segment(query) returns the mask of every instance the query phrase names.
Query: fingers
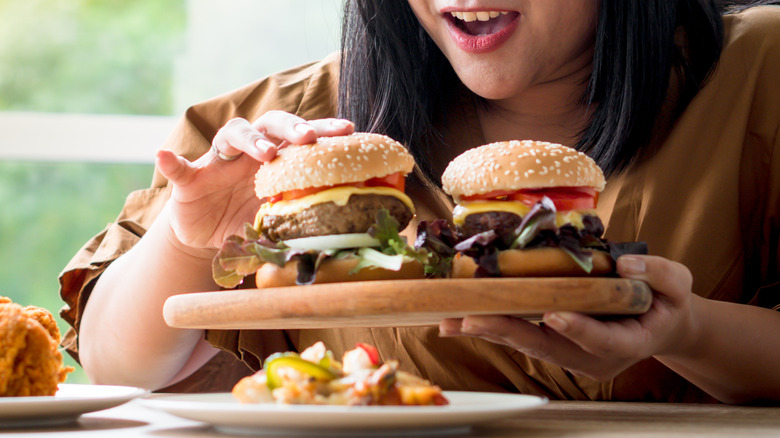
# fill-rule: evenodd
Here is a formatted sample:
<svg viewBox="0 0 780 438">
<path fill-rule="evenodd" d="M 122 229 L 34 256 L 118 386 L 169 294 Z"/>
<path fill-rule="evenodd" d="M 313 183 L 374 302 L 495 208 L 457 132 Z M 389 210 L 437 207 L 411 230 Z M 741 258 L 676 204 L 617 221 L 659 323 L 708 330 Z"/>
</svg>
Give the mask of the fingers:
<svg viewBox="0 0 780 438">
<path fill-rule="evenodd" d="M 675 301 L 684 298 L 690 293 L 692 286 L 692 276 L 690 272 L 684 265 L 661 257 L 642 255 L 625 255 L 618 258 L 617 263 L 617 272 L 621 277 L 645 281 L 653 290 L 659 293 L 664 297 Z"/>
<path fill-rule="evenodd" d="M 544 315 L 543 320 L 545 324 L 571 341 L 587 352 L 599 357 L 641 358 L 651 355 L 643 349 L 650 346 L 651 334 L 645 330 L 637 320 L 632 318 L 627 318 L 615 321 L 600 321 L 584 315 L 572 312 L 549 312 Z"/>
<path fill-rule="evenodd" d="M 441 336 L 465 335 L 479 337 L 486 340 L 511 347 L 529 356 L 546 361 L 598 380 L 608 380 L 640 360 L 669 350 L 669 345 L 679 342 L 681 335 L 691 331 L 690 310 L 692 277 L 689 270 L 681 264 L 656 256 L 624 255 L 617 260 L 617 271 L 622 277 L 645 281 L 654 291 L 653 305 L 647 313 L 635 318 L 629 317 L 611 320 L 598 320 L 585 315 L 571 312 L 547 312 L 543 318 L 544 324 L 539 326 L 508 316 L 469 316 L 465 318 L 444 320 L 440 325 Z"/>
<path fill-rule="evenodd" d="M 156 156 L 156 165 L 162 175 L 174 184 L 180 186 L 185 185 L 191 181 L 195 174 L 196 170 L 189 161 L 168 150 L 158 150 Z"/>
<path fill-rule="evenodd" d="M 566 366 L 569 362 L 576 363 L 582 361 L 582 352 L 577 352 L 571 343 L 553 331 L 521 319 L 508 316 L 486 315 L 472 316 L 461 319 L 453 319 L 445 320 L 440 323 L 440 336 L 447 336 L 463 335 L 480 337 L 495 343 L 509 346 L 529 356 Z M 578 358 L 572 359 L 572 354 L 576 354 Z"/>
<path fill-rule="evenodd" d="M 314 142 L 318 137 L 325 136 L 347 135 L 354 132 L 354 123 L 341 119 L 320 119 L 308 121 L 295 115 L 281 111 L 269 111 L 252 123 L 242 118 L 234 118 L 229 121 L 218 131 L 213 140 L 213 144 L 222 155 L 229 157 L 244 153 L 261 162 L 270 161 L 276 154 L 277 150 L 289 144 L 305 144 Z"/>
<path fill-rule="evenodd" d="M 276 145 L 263 136 L 253 125 L 246 120 L 241 118 L 234 118 L 227 122 L 217 133 L 212 142 L 219 152 L 227 156 L 233 156 L 245 153 L 256 160 L 263 162 L 271 160 L 276 154 Z"/>
<path fill-rule="evenodd" d="M 449 318 L 441 321 L 439 326 L 440 336 L 445 337 L 450 336 L 454 336 L 460 333 L 462 319 L 456 318 Z"/>
<path fill-rule="evenodd" d="M 309 120 L 309 124 L 315 129 L 318 137 L 327 136 L 331 136 L 348 135 L 354 132 L 354 123 L 348 120 L 342 119 L 330 118 L 326 119 Z"/>
<path fill-rule="evenodd" d="M 674 330 L 686 316 L 688 312 L 679 310 L 688 308 L 691 295 L 692 278 L 689 270 L 683 265 L 657 256 L 625 255 L 617 259 L 617 270 L 622 277 L 644 281 L 654 290 L 653 305 L 647 313 L 636 318 L 625 318 L 609 321 L 600 321 L 584 315 L 571 312 L 557 312 L 545 314 L 543 319 L 546 325 L 553 329 L 577 345 L 585 351 L 599 357 L 623 358 L 627 360 L 636 360 L 656 354 L 670 341 L 674 342 Z"/>
<path fill-rule="evenodd" d="M 347 135 L 354 131 L 354 123 L 343 119 L 318 119 L 308 121 L 292 114 L 281 111 L 269 111 L 254 122 L 253 126 L 266 137 L 282 147 L 289 143 L 294 144 L 305 144 L 313 142 L 319 137 L 324 136 Z"/>
<path fill-rule="evenodd" d="M 546 325 L 537 325 L 521 319 L 507 316 L 469 316 L 459 320 L 455 319 L 445 320 L 440 323 L 440 336 L 449 336 L 464 335 L 478 337 L 492 342 L 510 347 L 528 356 L 554 364 L 601 381 L 609 380 L 636 361 L 631 358 L 626 358 L 624 353 L 603 356 L 592 353 L 577 343 Z M 612 348 L 612 343 L 608 343 L 605 347 Z M 570 324 L 576 329 L 577 324 Z"/>
</svg>

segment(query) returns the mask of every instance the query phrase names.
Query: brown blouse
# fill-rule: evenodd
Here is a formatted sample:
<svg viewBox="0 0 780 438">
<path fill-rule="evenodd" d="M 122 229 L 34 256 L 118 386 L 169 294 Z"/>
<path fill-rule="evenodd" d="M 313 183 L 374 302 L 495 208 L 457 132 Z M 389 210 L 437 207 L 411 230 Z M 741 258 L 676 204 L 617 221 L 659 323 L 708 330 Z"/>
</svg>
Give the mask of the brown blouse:
<svg viewBox="0 0 780 438">
<path fill-rule="evenodd" d="M 651 253 L 681 262 L 693 272 L 693 293 L 709 298 L 780 309 L 780 7 L 761 7 L 725 17 L 726 43 L 719 63 L 711 78 L 678 119 L 662 125 L 651 153 L 620 175 L 610 178 L 600 198 L 598 212 L 605 222 L 607 238 L 614 241 L 646 240 Z M 375 344 L 384 358 L 398 358 L 406 369 L 419 374 L 449 390 L 511 391 L 543 395 L 554 399 L 712 401 L 710 397 L 653 359 L 642 361 L 607 383 L 593 381 L 495 344 L 472 338 L 439 338 L 437 327 L 269 331 L 206 331 L 206 338 L 214 345 L 232 353 L 255 370 L 263 358 L 277 349 L 303 348 L 321 339 L 338 354 L 360 342 Z M 217 130 L 229 119 L 240 116 L 252 121 L 270 109 L 284 110 L 308 119 L 334 116 L 338 61 L 333 55 L 320 62 L 282 72 L 189 109 L 164 145 L 191 160 L 207 152 Z M 66 335 L 62 344 L 77 358 L 77 334 L 81 315 L 95 280 L 110 262 L 131 248 L 143 235 L 170 195 L 166 180 L 156 172 L 151 188 L 131 193 L 119 217 L 78 252 L 60 275 L 61 295 L 66 304 L 60 313 L 73 328 Z M 449 112 L 449 123 L 440 152 L 446 154 L 485 143 L 471 100 L 455 98 Z M 193 391 L 206 388 L 195 383 L 207 373 L 209 381 L 220 383 L 208 389 L 228 390 L 240 375 L 249 371 L 219 373 L 231 359 L 223 354 L 179 386 Z M 410 192 L 418 207 L 418 219 L 449 218 L 451 203 L 444 195 L 411 187 Z"/>
</svg>

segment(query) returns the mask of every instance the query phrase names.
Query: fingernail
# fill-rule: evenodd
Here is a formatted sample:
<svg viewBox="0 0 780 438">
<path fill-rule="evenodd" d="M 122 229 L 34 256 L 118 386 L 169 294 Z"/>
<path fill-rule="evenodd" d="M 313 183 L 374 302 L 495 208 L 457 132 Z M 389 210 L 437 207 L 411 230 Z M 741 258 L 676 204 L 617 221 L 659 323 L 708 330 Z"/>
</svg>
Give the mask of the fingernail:
<svg viewBox="0 0 780 438">
<path fill-rule="evenodd" d="M 271 148 L 275 148 L 276 146 L 275 144 L 269 141 L 262 139 L 260 139 L 256 141 L 255 146 L 260 150 L 264 152 L 268 151 Z"/>
<path fill-rule="evenodd" d="M 483 330 L 481 326 L 475 325 L 469 321 L 464 319 L 461 325 L 461 331 L 462 333 L 473 334 L 480 334 Z"/>
<path fill-rule="evenodd" d="M 558 313 L 550 313 L 544 316 L 544 323 L 549 326 L 553 329 L 557 331 L 566 331 L 569 327 L 569 323 L 564 316 Z"/>
<path fill-rule="evenodd" d="M 304 135 L 309 134 L 309 133 L 314 131 L 314 130 L 311 125 L 310 125 L 306 123 L 299 123 L 294 126 L 295 131 L 302 135 Z"/>
<path fill-rule="evenodd" d="M 618 258 L 619 271 L 623 273 L 632 274 L 642 274 L 646 272 L 646 264 L 644 259 L 638 257 L 628 256 L 622 256 Z"/>
<path fill-rule="evenodd" d="M 331 121 L 330 120 L 330 125 L 336 128 L 342 129 L 348 127 L 352 125 L 352 122 L 342 119 L 335 119 Z"/>
<path fill-rule="evenodd" d="M 447 329 L 444 329 L 440 328 L 439 333 L 439 337 L 452 337 L 457 335 L 458 333 L 455 331 Z"/>
</svg>

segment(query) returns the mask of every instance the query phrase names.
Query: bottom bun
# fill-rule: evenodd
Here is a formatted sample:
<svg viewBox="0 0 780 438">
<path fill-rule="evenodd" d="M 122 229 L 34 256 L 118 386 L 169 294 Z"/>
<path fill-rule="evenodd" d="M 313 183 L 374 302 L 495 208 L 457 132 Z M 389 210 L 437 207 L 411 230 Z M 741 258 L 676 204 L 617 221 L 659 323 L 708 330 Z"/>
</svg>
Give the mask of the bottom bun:
<svg viewBox="0 0 780 438">
<path fill-rule="evenodd" d="M 353 274 L 349 274 L 356 266 L 358 262 L 357 257 L 337 260 L 325 260 L 318 268 L 315 279 L 314 284 L 340 282 L 386 280 L 409 279 L 419 279 L 426 278 L 423 265 L 415 260 L 404 263 L 398 271 L 376 268 L 365 268 Z M 293 260 L 281 267 L 272 263 L 266 263 L 258 269 L 255 280 L 257 288 L 263 288 L 295 286 L 298 273 L 298 260 Z"/>
<path fill-rule="evenodd" d="M 563 276 L 602 276 L 614 272 L 614 263 L 610 255 L 604 251 L 593 250 L 593 270 L 589 273 L 585 272 L 566 252 L 558 248 L 538 248 L 534 249 L 501 251 L 498 256 L 499 269 L 502 277 L 540 277 Z M 452 272 L 452 278 L 473 278 L 478 267 L 473 258 L 459 253 L 453 261 Z"/>
</svg>

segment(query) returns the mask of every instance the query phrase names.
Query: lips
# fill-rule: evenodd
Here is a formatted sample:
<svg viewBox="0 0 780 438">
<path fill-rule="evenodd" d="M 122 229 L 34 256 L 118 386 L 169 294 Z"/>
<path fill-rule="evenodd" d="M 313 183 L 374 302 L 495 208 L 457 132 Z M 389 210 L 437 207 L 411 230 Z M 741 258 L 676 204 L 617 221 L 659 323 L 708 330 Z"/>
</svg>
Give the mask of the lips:
<svg viewBox="0 0 780 438">
<path fill-rule="evenodd" d="M 515 11 L 447 11 L 443 14 L 451 36 L 460 49 L 470 53 L 486 53 L 497 49 L 513 34 L 517 27 L 520 14 Z"/>
</svg>

